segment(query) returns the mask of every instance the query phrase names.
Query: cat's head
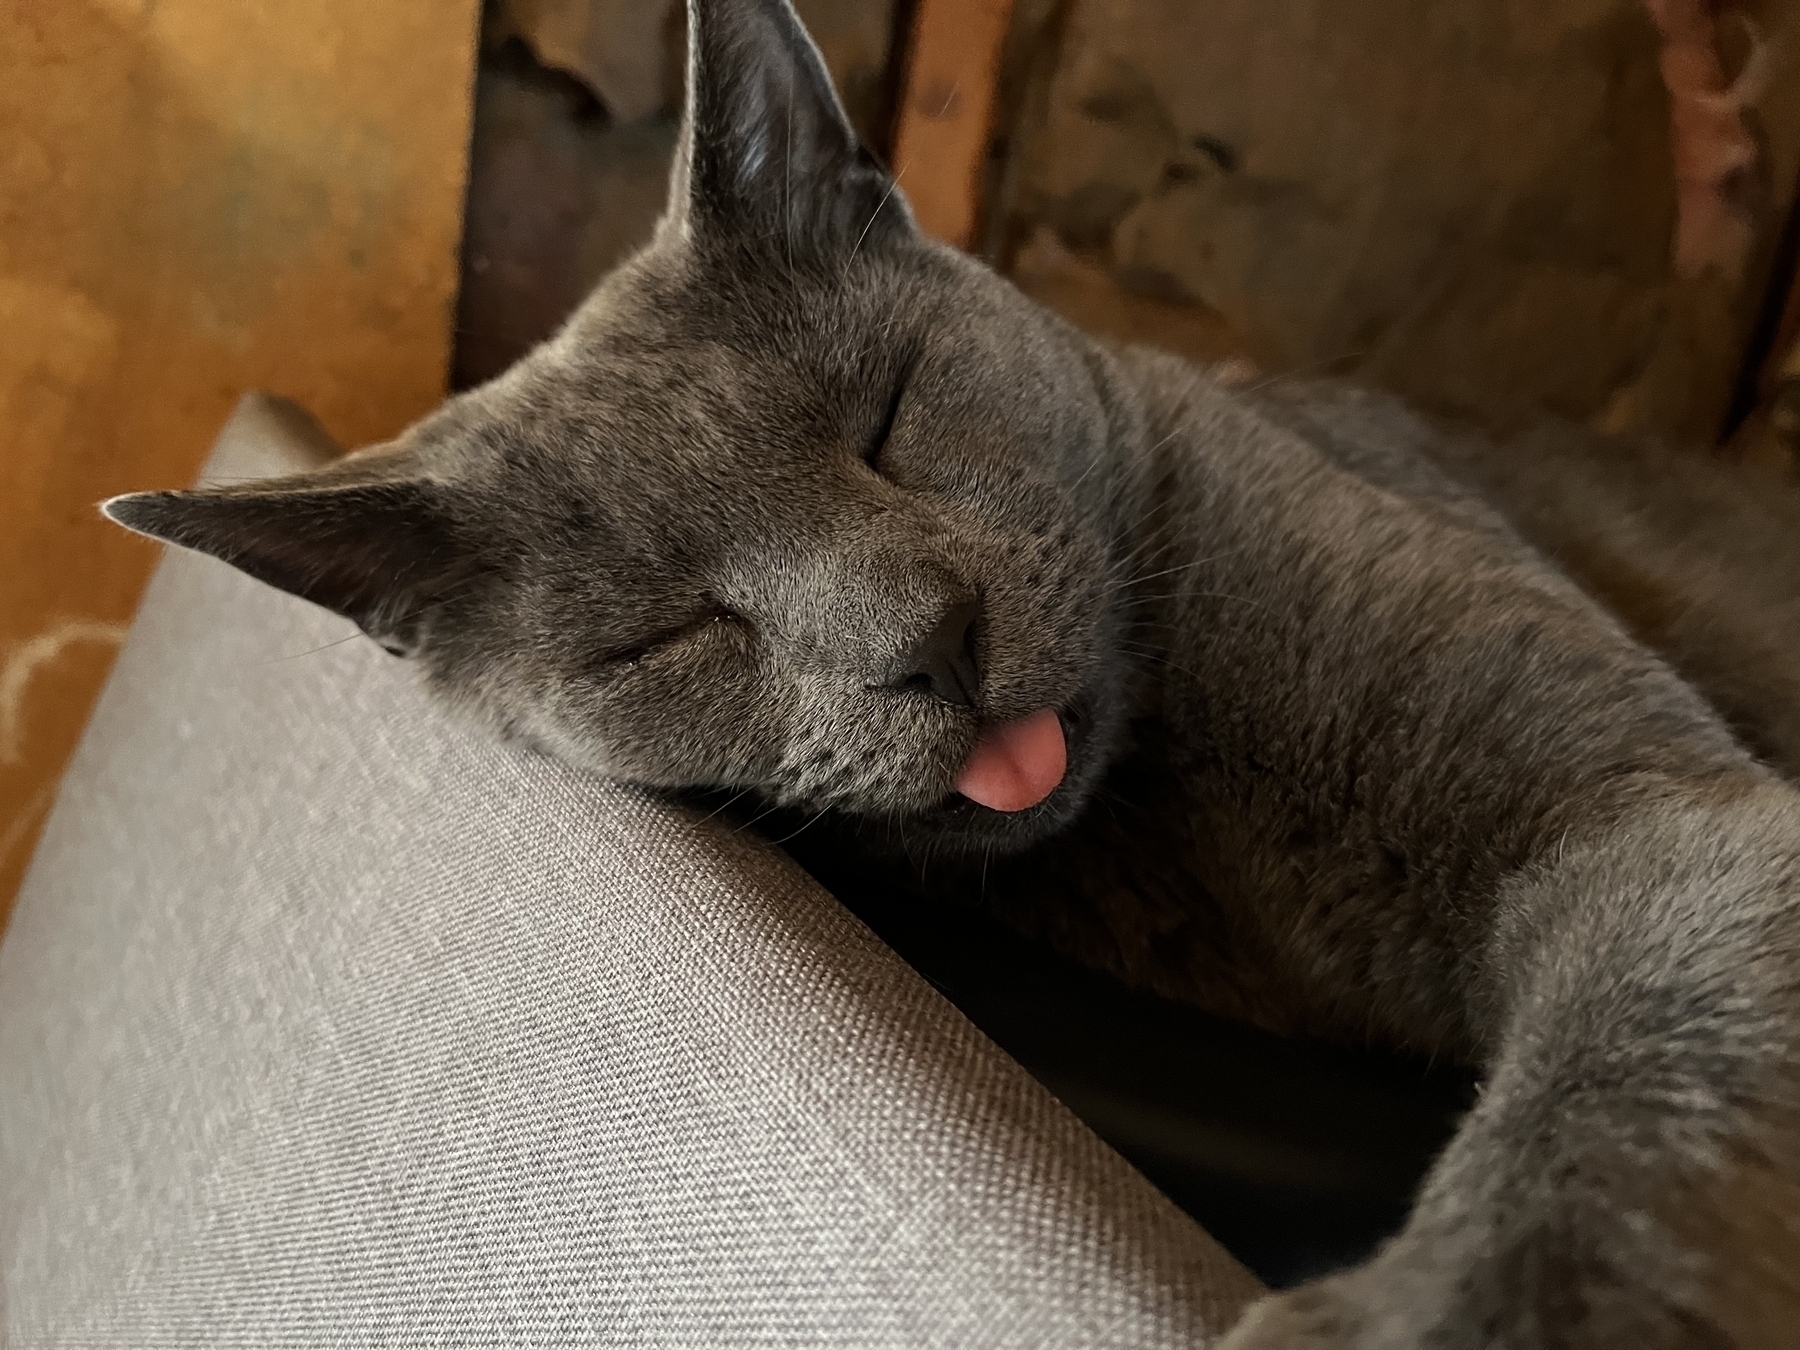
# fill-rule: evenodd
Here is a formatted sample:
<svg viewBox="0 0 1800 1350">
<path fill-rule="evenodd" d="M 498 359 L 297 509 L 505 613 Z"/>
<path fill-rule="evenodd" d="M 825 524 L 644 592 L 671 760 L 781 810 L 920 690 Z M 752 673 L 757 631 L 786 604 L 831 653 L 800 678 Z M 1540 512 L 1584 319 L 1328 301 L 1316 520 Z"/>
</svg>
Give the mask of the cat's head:
<svg viewBox="0 0 1800 1350">
<path fill-rule="evenodd" d="M 1120 731 L 1118 465 L 1106 449 L 1119 429 L 1103 357 L 975 262 L 920 235 L 893 180 L 856 142 L 818 56 L 785 0 L 691 0 L 689 102 L 666 215 L 652 244 L 606 279 L 559 335 L 491 384 L 457 397 L 396 440 L 306 475 L 237 486 L 117 497 L 105 510 L 129 528 L 222 557 L 254 576 L 346 615 L 389 650 L 418 660 L 436 689 L 566 760 L 649 786 L 744 789 L 798 810 L 834 809 L 884 824 L 910 844 L 988 851 L 1023 846 L 1073 817 L 1093 789 Z M 1067 770 L 1045 800 L 1018 811 L 981 807 L 955 790 L 980 745 L 993 799 L 1011 754 L 1042 789 L 1057 730 L 1067 739 Z"/>
</svg>

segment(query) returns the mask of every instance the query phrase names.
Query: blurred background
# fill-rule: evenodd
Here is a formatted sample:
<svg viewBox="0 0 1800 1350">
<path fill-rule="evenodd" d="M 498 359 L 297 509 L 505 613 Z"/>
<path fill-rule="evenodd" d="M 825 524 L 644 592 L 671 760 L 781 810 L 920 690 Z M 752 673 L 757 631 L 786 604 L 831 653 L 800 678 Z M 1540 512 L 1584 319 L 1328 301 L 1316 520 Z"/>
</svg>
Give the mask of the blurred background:
<svg viewBox="0 0 1800 1350">
<path fill-rule="evenodd" d="M 1546 411 L 1608 429 L 1653 433 L 1792 475 L 1799 424 L 1800 3 L 1784 0 L 1462 0 L 801 0 L 801 9 L 866 140 L 894 164 L 926 227 L 983 255 L 1028 291 L 1091 329 L 1265 372 L 1354 373 L 1432 407 L 1500 420 Z M 258 386 L 301 400 L 347 445 L 387 438 L 454 388 L 485 380 L 554 328 L 600 274 L 645 238 L 660 207 L 681 85 L 682 13 L 675 0 L 313 0 L 0 0 L 0 891 L 4 913 L 66 758 L 156 554 L 96 517 L 100 497 L 189 480 L 237 395 Z"/>
</svg>

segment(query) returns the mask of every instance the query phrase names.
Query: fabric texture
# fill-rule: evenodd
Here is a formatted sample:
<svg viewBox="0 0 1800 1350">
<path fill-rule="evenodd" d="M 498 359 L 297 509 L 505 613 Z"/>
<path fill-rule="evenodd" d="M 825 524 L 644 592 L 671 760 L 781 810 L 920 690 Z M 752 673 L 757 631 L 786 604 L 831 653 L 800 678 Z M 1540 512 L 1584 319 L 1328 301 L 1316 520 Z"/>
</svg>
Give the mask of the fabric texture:
<svg viewBox="0 0 1800 1350">
<path fill-rule="evenodd" d="M 64 784 L 0 952 L 0 1314 L 8 1347 L 422 1345 L 1137 1347 L 1205 1344 L 1258 1291 L 1253 1279 L 813 882 L 771 848 L 642 795 L 501 745 L 428 704 L 409 670 L 335 618 L 199 557 L 165 560 Z M 229 426 L 209 472 L 220 480 L 298 467 L 306 438 L 290 411 L 253 395 Z"/>
</svg>

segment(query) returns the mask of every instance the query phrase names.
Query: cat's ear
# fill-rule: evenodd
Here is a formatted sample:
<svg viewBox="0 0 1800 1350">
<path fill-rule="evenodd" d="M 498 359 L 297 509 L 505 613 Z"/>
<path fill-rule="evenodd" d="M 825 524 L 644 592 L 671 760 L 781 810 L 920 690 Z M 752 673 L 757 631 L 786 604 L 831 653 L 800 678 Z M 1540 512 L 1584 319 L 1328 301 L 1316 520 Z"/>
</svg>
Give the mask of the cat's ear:
<svg viewBox="0 0 1800 1350">
<path fill-rule="evenodd" d="M 821 56 L 787 0 L 688 0 L 688 67 L 685 108 L 665 225 L 692 237 L 760 241 L 791 256 L 800 251 L 829 253 L 869 246 L 882 236 L 912 230 L 911 213 L 890 175 L 861 144 L 838 99 Z"/>
<path fill-rule="evenodd" d="M 390 652 L 407 656 L 416 645 L 421 614 L 472 570 L 476 560 L 459 545 L 445 486 L 402 476 L 375 481 L 327 469 L 313 473 L 223 488 L 135 493 L 109 499 L 100 509 L 114 521 L 143 535 L 219 557 L 257 579 L 347 616 Z"/>
</svg>

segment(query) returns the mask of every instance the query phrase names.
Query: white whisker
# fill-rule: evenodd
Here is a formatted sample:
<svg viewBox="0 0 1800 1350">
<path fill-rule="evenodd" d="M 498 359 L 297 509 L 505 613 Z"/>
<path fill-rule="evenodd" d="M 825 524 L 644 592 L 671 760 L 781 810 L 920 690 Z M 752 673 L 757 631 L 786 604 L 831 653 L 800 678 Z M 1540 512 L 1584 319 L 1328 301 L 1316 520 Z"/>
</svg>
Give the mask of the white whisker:
<svg viewBox="0 0 1800 1350">
<path fill-rule="evenodd" d="M 895 174 L 891 179 L 887 190 L 865 224 L 854 245 L 844 270 L 847 274 L 872 226 L 898 187 L 899 175 Z"/>
</svg>

